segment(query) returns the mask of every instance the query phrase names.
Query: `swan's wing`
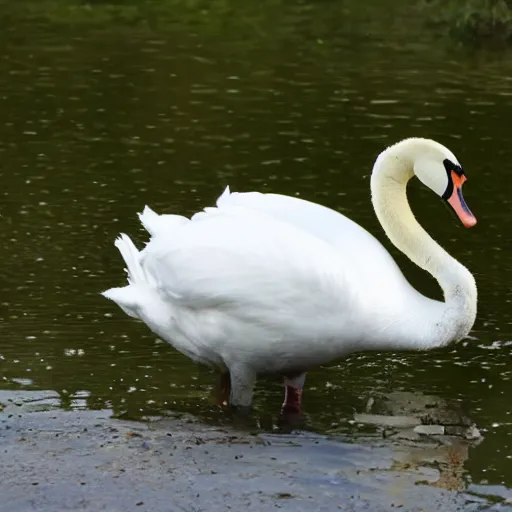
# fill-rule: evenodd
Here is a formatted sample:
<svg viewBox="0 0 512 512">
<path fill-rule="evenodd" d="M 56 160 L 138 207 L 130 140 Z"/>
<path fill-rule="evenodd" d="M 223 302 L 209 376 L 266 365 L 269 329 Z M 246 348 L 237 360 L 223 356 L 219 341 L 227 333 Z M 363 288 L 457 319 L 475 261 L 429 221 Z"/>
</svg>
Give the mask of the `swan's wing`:
<svg viewBox="0 0 512 512">
<path fill-rule="evenodd" d="M 337 281 L 344 290 L 345 307 L 363 303 L 374 308 L 391 307 L 395 303 L 401 304 L 411 296 L 412 288 L 391 256 L 378 240 L 357 224 L 334 210 L 294 197 L 254 192 L 246 193 L 231 193 L 228 187 L 217 201 L 217 206 L 206 208 L 192 217 L 191 221 L 181 218 L 168 229 L 162 229 L 143 251 L 144 257 L 149 250 L 152 256 L 146 260 L 162 285 L 162 293 L 186 303 L 198 305 L 225 301 L 240 304 L 251 304 L 245 290 L 253 285 L 264 296 L 282 282 L 297 283 L 299 274 L 305 281 L 300 286 L 301 291 L 317 288 L 333 293 L 329 286 L 329 269 L 337 269 Z M 283 286 L 272 292 L 281 296 L 281 303 L 286 302 L 295 291 L 293 287 Z M 220 285 L 213 276 L 223 276 L 225 283 Z M 348 297 L 349 291 L 358 297 Z"/>
<path fill-rule="evenodd" d="M 372 289 L 379 294 L 381 289 L 397 296 L 411 292 L 411 287 L 394 260 L 387 250 L 373 235 L 344 215 L 324 206 L 295 197 L 276 194 L 265 194 L 257 192 L 239 193 L 230 191 L 229 186 L 217 200 L 217 206 L 208 208 L 194 216 L 191 220 L 201 220 L 216 215 L 238 211 L 246 214 L 261 214 L 288 224 L 330 245 L 339 255 L 346 269 L 358 272 L 358 284 L 360 288 Z"/>
<path fill-rule="evenodd" d="M 319 204 L 295 197 L 276 194 L 265 194 L 257 192 L 238 193 L 226 188 L 217 201 L 217 209 L 222 212 L 236 207 L 259 212 L 288 223 L 313 235 L 323 240 L 339 250 L 346 250 L 347 242 L 347 237 L 351 238 L 356 237 L 371 248 L 385 250 L 375 238 L 363 228 L 342 214 Z M 212 214 L 212 208 L 204 210 Z"/>
<path fill-rule="evenodd" d="M 197 222 L 190 222 L 175 229 L 171 235 L 157 236 L 147 245 L 143 255 L 143 268 L 152 275 L 161 294 L 178 305 L 198 309 L 213 308 L 217 311 L 225 310 L 242 316 L 288 323 L 297 319 L 315 316 L 319 318 L 349 313 L 349 309 L 359 300 L 353 281 L 346 273 L 339 256 L 328 244 L 287 224 L 259 215 L 244 215 L 218 214 Z"/>
</svg>

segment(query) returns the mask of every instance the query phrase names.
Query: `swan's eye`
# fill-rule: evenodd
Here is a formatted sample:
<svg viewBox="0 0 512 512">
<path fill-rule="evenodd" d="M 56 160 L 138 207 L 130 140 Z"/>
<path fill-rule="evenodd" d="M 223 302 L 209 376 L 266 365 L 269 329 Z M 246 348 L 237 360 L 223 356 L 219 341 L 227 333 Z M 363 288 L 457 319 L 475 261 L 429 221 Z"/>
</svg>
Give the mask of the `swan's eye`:
<svg viewBox="0 0 512 512">
<path fill-rule="evenodd" d="M 461 165 L 454 163 L 448 159 L 444 159 L 443 163 L 447 174 L 448 180 L 447 188 L 442 196 L 443 199 L 447 200 L 453 195 L 454 188 L 460 191 L 463 184 L 467 179 L 466 175 Z"/>
<path fill-rule="evenodd" d="M 451 177 L 451 172 L 455 173 L 459 176 L 465 176 L 465 174 L 464 170 L 461 165 L 456 164 L 449 160 L 450 159 L 445 159 L 443 162 L 444 166 L 449 177 Z"/>
</svg>

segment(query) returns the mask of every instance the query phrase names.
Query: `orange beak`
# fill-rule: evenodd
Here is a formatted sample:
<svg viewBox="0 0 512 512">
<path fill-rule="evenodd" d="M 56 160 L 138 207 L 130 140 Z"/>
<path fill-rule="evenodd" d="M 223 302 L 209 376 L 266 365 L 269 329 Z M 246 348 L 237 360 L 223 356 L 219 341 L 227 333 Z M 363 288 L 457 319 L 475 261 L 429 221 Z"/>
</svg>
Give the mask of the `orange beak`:
<svg viewBox="0 0 512 512">
<path fill-rule="evenodd" d="M 462 186 L 467 179 L 465 175 L 460 176 L 455 172 L 451 170 L 451 177 L 453 184 L 453 191 L 451 195 L 447 200 L 461 221 L 465 228 L 469 228 L 474 226 L 477 222 L 477 220 L 471 212 L 465 202 L 462 193 Z"/>
</svg>

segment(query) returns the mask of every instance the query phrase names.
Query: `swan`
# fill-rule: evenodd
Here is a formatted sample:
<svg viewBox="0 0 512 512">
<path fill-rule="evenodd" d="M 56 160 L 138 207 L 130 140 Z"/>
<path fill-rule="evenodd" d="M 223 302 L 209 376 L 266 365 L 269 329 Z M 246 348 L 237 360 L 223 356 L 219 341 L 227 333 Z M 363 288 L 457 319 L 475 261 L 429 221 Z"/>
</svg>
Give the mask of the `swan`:
<svg viewBox="0 0 512 512">
<path fill-rule="evenodd" d="M 215 207 L 208 207 L 189 218 L 176 215 L 158 215 L 146 206 L 139 218 L 150 235 L 150 242 L 140 252 L 125 233 L 114 241 L 126 265 L 129 285 L 104 291 L 104 296 L 118 304 L 126 314 L 143 321 L 151 330 L 194 361 L 219 368 L 224 399 L 235 408 L 251 407 L 256 377 L 260 374 L 278 374 L 284 376 L 286 390 L 282 412 L 300 412 L 306 372 L 311 368 L 358 351 L 427 350 L 442 347 L 467 335 L 474 323 L 477 309 L 477 288 L 472 274 L 431 238 L 415 219 L 407 200 L 406 185 L 414 175 L 451 206 L 465 227 L 473 227 L 477 222 L 461 195 L 466 174 L 453 153 L 441 144 L 430 139 L 408 138 L 387 148 L 376 158 L 371 177 L 371 200 L 378 219 L 391 242 L 417 265 L 437 280 L 444 294 L 444 301 L 431 300 L 413 288 L 383 245 L 366 230 L 342 214 L 320 205 L 297 198 L 275 194 L 223 192 Z"/>
</svg>

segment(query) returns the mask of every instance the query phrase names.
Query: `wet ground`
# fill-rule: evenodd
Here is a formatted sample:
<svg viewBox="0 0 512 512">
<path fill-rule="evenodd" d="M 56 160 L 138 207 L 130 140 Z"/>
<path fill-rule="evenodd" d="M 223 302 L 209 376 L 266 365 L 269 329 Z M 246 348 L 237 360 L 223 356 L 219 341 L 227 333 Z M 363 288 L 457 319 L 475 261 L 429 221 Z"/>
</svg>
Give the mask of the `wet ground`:
<svg viewBox="0 0 512 512">
<path fill-rule="evenodd" d="M 512 511 L 512 493 L 504 488 L 475 486 L 464 490 L 463 465 L 473 441 L 454 436 L 424 435 L 396 437 L 369 436 L 364 440 L 348 442 L 346 438 L 320 435 L 305 431 L 274 434 L 258 432 L 243 428 L 207 426 L 190 416 L 154 417 L 144 422 L 113 419 L 110 411 L 75 410 L 63 411 L 56 407 L 58 396 L 51 392 L 1 393 L 0 433 L 2 478 L 0 488 L 3 510 L 11 512 L 54 512 L 64 510 L 124 512 L 218 511 L 233 510 L 260 511 L 278 509 L 286 511 L 359 511 L 378 512 L 401 510 L 412 512 Z"/>
</svg>

